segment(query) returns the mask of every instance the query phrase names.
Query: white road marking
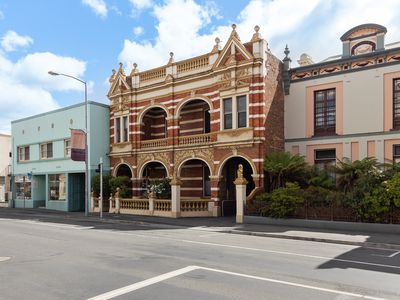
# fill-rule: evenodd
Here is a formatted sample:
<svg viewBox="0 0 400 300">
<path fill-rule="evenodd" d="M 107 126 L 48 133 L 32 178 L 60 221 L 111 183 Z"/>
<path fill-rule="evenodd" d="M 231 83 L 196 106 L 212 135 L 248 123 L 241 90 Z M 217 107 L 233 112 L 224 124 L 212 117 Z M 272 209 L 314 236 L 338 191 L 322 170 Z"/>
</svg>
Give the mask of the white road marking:
<svg viewBox="0 0 400 300">
<path fill-rule="evenodd" d="M 189 266 L 187 267 L 170 272 L 161 275 L 142 281 L 136 283 L 131 285 L 114 290 L 88 299 L 89 300 L 104 300 L 109 299 L 128 293 L 147 286 L 166 280 L 186 273 L 194 270 L 199 267 L 193 266 Z"/>
<path fill-rule="evenodd" d="M 395 252 L 389 255 L 375 254 L 372 253 L 371 256 L 376 256 L 380 257 L 391 258 L 399 254 L 400 254 L 400 251 L 396 251 L 398 252 Z M 389 249 L 388 251 L 390 251 Z"/>
<path fill-rule="evenodd" d="M 195 270 L 202 270 L 220 273 L 229 275 L 242 277 L 257 280 L 292 286 L 302 288 L 336 294 L 348 296 L 373 300 L 386 300 L 388 299 L 375 297 L 357 293 L 353 293 L 340 290 L 324 288 L 316 286 L 302 284 L 270 278 L 257 276 L 211 268 L 196 266 L 190 266 L 183 268 L 170 272 L 127 286 L 87 299 L 90 300 L 105 300 L 114 298 L 134 291 L 151 285 L 169 279 L 176 277 Z"/>
<path fill-rule="evenodd" d="M 400 251 L 398 251 L 388 256 L 389 257 L 391 258 L 399 254 L 400 254 Z"/>
<path fill-rule="evenodd" d="M 351 260 L 328 257 L 313 255 L 304 254 L 282 251 L 264 249 L 248 247 L 231 245 L 222 244 L 207 242 L 196 241 L 190 240 L 171 238 L 172 237 L 158 236 L 144 235 L 138 234 L 124 233 L 122 234 L 127 234 L 148 239 L 149 238 L 170 240 L 185 243 L 197 244 L 210 246 L 223 247 L 244 250 L 248 250 L 253 251 L 270 253 L 287 255 L 319 259 L 335 261 L 350 263 L 365 265 L 381 267 L 385 267 L 389 268 L 400 269 L 400 266 L 367 262 Z"/>
<path fill-rule="evenodd" d="M 70 229 L 83 230 L 92 229 L 95 227 L 91 226 L 83 226 L 71 224 L 64 224 L 48 222 L 44 222 L 33 220 L 22 220 L 8 219 L 7 220 L 17 223 L 28 224 L 32 224 L 50 227 L 61 228 L 66 229 Z M 6 219 L 1 219 L 0 220 L 6 220 Z"/>
<path fill-rule="evenodd" d="M 0 262 L 6 261 L 10 259 L 10 257 L 0 257 Z"/>
</svg>

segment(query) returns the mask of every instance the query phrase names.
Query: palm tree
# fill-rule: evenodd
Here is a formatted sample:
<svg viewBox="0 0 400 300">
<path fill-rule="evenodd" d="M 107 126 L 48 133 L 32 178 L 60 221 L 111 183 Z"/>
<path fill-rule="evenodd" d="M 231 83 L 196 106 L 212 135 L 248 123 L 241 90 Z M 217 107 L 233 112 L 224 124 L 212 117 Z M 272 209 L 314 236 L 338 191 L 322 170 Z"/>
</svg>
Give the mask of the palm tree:
<svg viewBox="0 0 400 300">
<path fill-rule="evenodd" d="M 297 155 L 293 155 L 289 152 L 271 152 L 266 158 L 264 162 L 264 170 L 266 171 L 269 178 L 269 185 L 271 190 L 285 186 L 286 182 L 291 181 L 291 182 L 302 181 L 304 180 L 304 176 L 306 169 L 306 163 L 304 157 Z"/>
<path fill-rule="evenodd" d="M 346 193 L 351 192 L 357 183 L 361 178 L 368 178 L 378 177 L 381 172 L 381 166 L 378 162 L 376 158 L 370 158 L 368 157 L 361 160 L 357 160 L 353 162 L 347 158 L 344 158 L 341 162 L 339 159 L 338 165 L 336 171 L 338 175 L 338 184 L 341 189 Z"/>
</svg>

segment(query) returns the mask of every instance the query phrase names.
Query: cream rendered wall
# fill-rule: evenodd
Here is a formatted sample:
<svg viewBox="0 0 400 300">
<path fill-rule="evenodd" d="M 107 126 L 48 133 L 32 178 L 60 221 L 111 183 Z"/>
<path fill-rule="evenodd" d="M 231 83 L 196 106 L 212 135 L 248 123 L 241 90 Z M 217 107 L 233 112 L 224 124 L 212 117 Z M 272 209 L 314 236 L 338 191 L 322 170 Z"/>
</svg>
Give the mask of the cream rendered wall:
<svg viewBox="0 0 400 300">
<path fill-rule="evenodd" d="M 7 176 L 8 174 L 8 166 L 11 162 L 11 160 L 9 156 L 9 152 L 11 152 L 11 137 L 10 135 L 0 134 L 0 176 Z"/>
<path fill-rule="evenodd" d="M 400 139 L 400 133 L 388 133 L 386 134 L 378 134 L 372 135 L 370 134 L 344 137 L 342 136 L 331 138 L 319 138 L 311 140 L 298 140 L 287 142 L 285 144 L 285 151 L 292 152 L 293 147 L 299 147 L 299 154 L 303 156 L 307 156 L 307 146 L 330 144 L 343 144 L 343 157 L 338 157 L 338 159 L 342 159 L 345 157 L 352 159 L 351 154 L 351 142 L 359 142 L 359 149 L 358 158 L 361 159 L 367 157 L 367 147 L 368 141 L 375 141 L 375 156 L 380 162 L 384 162 L 384 140 Z M 311 162 L 312 158 L 309 158 L 310 163 Z"/>
<path fill-rule="evenodd" d="M 285 96 L 284 122 L 285 138 L 286 139 L 301 138 L 305 138 L 306 134 L 306 86 L 309 84 L 314 84 L 310 81 L 294 83 L 290 84 L 290 94 Z"/>
<path fill-rule="evenodd" d="M 383 132 L 384 103 L 383 94 L 384 85 L 383 74 L 392 72 L 399 71 L 399 65 L 357 71 L 339 75 L 322 78 L 291 83 L 290 88 L 290 94 L 285 99 L 285 139 L 306 138 L 306 87 L 335 82 L 343 81 L 343 135 L 378 132 Z"/>
</svg>

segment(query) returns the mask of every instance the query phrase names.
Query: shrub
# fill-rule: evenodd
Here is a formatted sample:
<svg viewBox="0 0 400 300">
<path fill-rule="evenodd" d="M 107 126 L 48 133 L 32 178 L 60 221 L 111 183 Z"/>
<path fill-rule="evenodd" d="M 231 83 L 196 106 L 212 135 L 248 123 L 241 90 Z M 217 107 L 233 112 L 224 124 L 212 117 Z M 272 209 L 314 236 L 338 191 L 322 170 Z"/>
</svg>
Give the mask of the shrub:
<svg viewBox="0 0 400 300">
<path fill-rule="evenodd" d="M 284 218 L 294 213 L 297 207 L 303 203 L 304 199 L 302 195 L 302 192 L 298 184 L 296 183 L 287 182 L 285 187 L 276 189 L 271 193 L 265 193 L 257 198 L 257 199 L 262 206 L 260 209 L 260 213 L 265 216 L 269 216 L 279 218 Z"/>
<path fill-rule="evenodd" d="M 171 199 L 171 192 L 170 179 L 166 178 L 165 178 L 161 180 L 149 180 L 147 187 L 148 187 L 147 191 L 146 192 L 145 197 L 147 197 L 151 187 L 154 187 L 154 191 L 159 199 Z"/>
<path fill-rule="evenodd" d="M 120 196 L 121 198 L 125 198 L 130 196 L 129 189 L 130 183 L 130 179 L 126 176 L 120 176 L 118 177 L 114 177 L 110 178 L 109 182 L 111 193 L 114 194 L 116 193 L 118 186 L 120 189 Z"/>
<path fill-rule="evenodd" d="M 304 200 L 312 206 L 328 206 L 332 204 L 332 203 L 335 199 L 336 193 L 333 191 L 323 187 L 310 185 L 310 186 L 303 191 Z"/>
<path fill-rule="evenodd" d="M 103 198 L 105 198 L 110 196 L 110 184 L 109 182 L 112 177 L 111 175 L 106 175 L 104 176 L 103 177 Z M 100 193 L 100 175 L 97 175 L 92 178 L 92 189 L 96 197 L 99 197 Z"/>
<path fill-rule="evenodd" d="M 397 172 L 392 178 L 388 180 L 383 182 L 382 185 L 385 191 L 385 197 L 392 203 L 397 207 L 400 207 L 400 172 Z"/>
</svg>

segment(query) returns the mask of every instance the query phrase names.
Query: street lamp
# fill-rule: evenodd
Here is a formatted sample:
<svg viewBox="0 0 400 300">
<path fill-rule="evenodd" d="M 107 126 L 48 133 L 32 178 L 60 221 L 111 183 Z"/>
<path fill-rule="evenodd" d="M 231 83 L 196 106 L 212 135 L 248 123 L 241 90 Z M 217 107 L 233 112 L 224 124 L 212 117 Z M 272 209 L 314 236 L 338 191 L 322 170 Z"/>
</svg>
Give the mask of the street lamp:
<svg viewBox="0 0 400 300">
<path fill-rule="evenodd" d="M 76 80 L 84 84 L 85 88 L 85 216 L 88 216 L 88 193 L 89 189 L 88 184 L 89 183 L 88 178 L 88 125 L 88 115 L 87 117 L 88 111 L 87 89 L 87 82 L 80 79 L 76 77 L 66 74 L 56 72 L 52 71 L 48 71 L 48 75 L 49 74 L 53 76 L 63 76 L 71 78 Z"/>
</svg>

